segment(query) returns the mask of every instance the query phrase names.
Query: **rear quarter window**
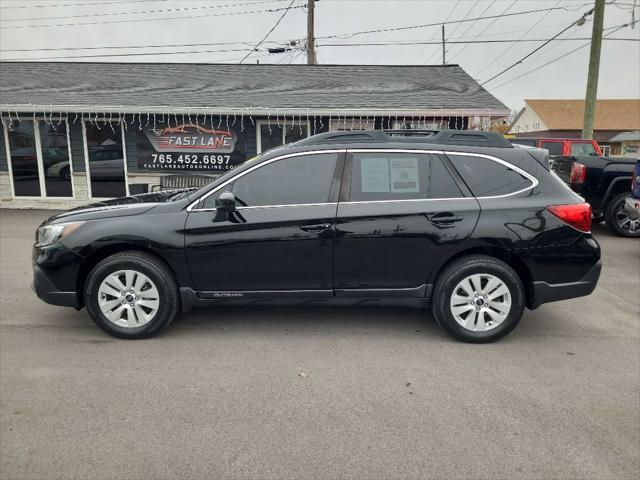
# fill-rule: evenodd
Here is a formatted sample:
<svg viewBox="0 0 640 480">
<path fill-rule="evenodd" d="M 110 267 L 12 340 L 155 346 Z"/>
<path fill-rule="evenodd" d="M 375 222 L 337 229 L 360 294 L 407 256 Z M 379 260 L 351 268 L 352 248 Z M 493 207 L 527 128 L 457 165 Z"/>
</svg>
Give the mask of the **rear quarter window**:
<svg viewBox="0 0 640 480">
<path fill-rule="evenodd" d="M 449 154 L 449 158 L 452 163 L 470 189 L 476 197 L 481 197 L 505 195 L 514 193 L 532 186 L 532 182 L 527 178 L 508 166 L 487 158 L 467 155 L 457 155 Z"/>
</svg>

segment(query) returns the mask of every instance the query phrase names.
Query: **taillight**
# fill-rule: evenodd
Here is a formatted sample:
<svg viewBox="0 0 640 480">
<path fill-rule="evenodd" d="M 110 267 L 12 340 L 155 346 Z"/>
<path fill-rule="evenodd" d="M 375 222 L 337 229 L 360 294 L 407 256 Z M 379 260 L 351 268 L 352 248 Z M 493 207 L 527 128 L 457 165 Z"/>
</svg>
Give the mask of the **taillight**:
<svg viewBox="0 0 640 480">
<path fill-rule="evenodd" d="M 573 162 L 570 175 L 570 183 L 576 183 L 580 184 L 586 182 L 586 166 L 583 164 L 577 162 Z"/>
<path fill-rule="evenodd" d="M 591 229 L 591 223 L 592 213 L 591 206 L 587 203 L 579 203 L 581 204 L 559 205 L 554 205 L 547 207 L 548 211 L 570 226 L 584 233 L 589 233 Z"/>
</svg>

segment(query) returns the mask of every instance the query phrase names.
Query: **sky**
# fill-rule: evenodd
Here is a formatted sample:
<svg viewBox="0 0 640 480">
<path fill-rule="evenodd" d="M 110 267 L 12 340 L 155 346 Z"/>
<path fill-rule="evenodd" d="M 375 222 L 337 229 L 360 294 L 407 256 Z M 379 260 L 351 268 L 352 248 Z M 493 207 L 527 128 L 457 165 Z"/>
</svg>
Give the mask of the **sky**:
<svg viewBox="0 0 640 480">
<path fill-rule="evenodd" d="M 585 93 L 592 25 L 592 15 L 581 27 L 574 23 L 594 5 L 593 0 L 445 0 L 319 0 L 315 5 L 315 29 L 318 64 L 438 64 L 442 62 L 441 44 L 427 45 L 418 42 L 440 42 L 441 23 L 484 17 L 499 17 L 445 25 L 445 38 L 450 42 L 483 41 L 471 44 L 450 43 L 446 45 L 446 62 L 458 64 L 500 100 L 513 110 L 519 110 L 527 98 L 583 98 Z M 121 62 L 306 63 L 306 55 L 299 46 L 283 53 L 269 54 L 265 48 L 304 44 L 307 24 L 306 0 L 135 0 L 0 0 L 0 59 Z M 599 79 L 598 98 L 640 98 L 640 0 L 609 0 L 605 10 L 604 29 L 608 37 L 628 40 L 603 40 Z M 501 72 L 568 27 L 563 34 L 506 72 Z M 634 28 L 613 29 L 638 19 Z M 559 9 L 512 15 L 519 12 L 555 8 Z M 251 51 L 275 27 L 255 53 Z"/>
</svg>

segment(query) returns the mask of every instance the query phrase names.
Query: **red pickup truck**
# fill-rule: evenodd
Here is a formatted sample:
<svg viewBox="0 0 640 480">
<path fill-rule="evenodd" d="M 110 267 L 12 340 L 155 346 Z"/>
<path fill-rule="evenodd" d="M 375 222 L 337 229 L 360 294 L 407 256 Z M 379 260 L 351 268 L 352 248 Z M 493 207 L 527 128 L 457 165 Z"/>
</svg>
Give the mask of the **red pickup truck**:
<svg viewBox="0 0 640 480">
<path fill-rule="evenodd" d="M 515 137 L 507 139 L 512 143 L 524 145 L 539 148 L 548 149 L 550 156 L 603 156 L 602 152 L 596 141 L 592 140 L 575 139 L 571 138 L 551 138 Z"/>
</svg>

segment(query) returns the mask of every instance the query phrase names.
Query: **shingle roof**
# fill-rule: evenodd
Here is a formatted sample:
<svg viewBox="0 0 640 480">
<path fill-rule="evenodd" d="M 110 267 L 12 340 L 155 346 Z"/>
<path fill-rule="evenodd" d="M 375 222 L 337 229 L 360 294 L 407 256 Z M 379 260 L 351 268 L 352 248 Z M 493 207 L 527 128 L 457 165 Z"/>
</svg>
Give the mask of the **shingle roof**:
<svg viewBox="0 0 640 480">
<path fill-rule="evenodd" d="M 583 125 L 584 109 L 584 100 L 575 100 L 571 99 L 559 100 L 535 99 L 524 101 L 540 118 L 550 130 L 581 130 Z M 640 99 L 604 99 L 596 101 L 596 108 L 594 130 L 640 130 Z"/>
<path fill-rule="evenodd" d="M 616 135 L 608 141 L 612 143 L 621 142 L 636 141 L 640 141 L 640 131 L 632 131 L 628 132 L 623 132 Z"/>
<path fill-rule="evenodd" d="M 16 62 L 1 62 L 0 67 L 0 108 L 35 105 L 47 109 L 75 106 L 78 111 L 124 111 L 142 107 L 142 111 L 154 111 L 152 107 L 179 109 L 241 109 L 260 108 L 321 111 L 326 110 L 394 111 L 487 110 L 495 115 L 508 114 L 509 110 L 458 66 L 332 65 L 204 64 Z"/>
</svg>

